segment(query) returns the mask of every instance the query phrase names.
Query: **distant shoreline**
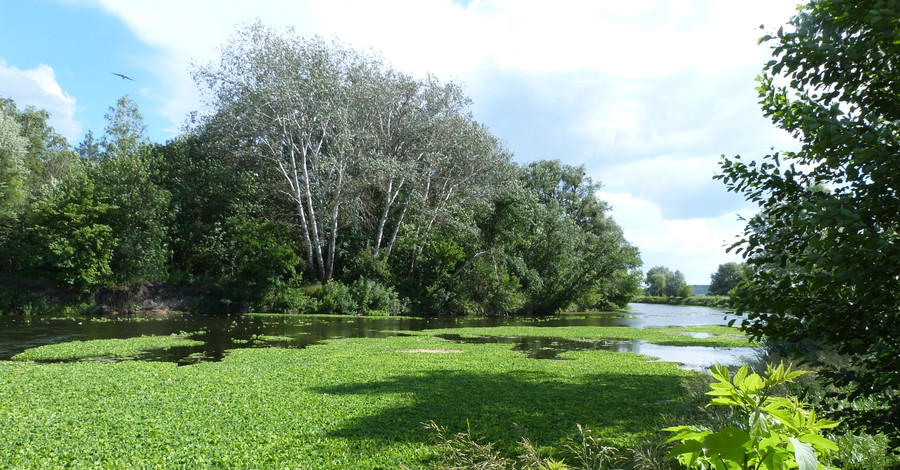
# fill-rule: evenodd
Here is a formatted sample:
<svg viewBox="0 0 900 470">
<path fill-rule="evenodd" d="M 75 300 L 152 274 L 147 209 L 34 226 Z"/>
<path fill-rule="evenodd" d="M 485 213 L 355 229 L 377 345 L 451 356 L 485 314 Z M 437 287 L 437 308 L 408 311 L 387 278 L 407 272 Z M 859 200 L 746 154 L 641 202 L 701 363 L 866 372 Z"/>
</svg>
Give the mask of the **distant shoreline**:
<svg viewBox="0 0 900 470">
<path fill-rule="evenodd" d="M 673 305 L 681 305 L 702 306 L 718 308 L 730 308 L 730 297 L 726 296 L 714 296 L 700 295 L 702 296 L 680 297 L 646 296 L 637 296 L 630 302 L 639 303 L 662 304 Z"/>
</svg>

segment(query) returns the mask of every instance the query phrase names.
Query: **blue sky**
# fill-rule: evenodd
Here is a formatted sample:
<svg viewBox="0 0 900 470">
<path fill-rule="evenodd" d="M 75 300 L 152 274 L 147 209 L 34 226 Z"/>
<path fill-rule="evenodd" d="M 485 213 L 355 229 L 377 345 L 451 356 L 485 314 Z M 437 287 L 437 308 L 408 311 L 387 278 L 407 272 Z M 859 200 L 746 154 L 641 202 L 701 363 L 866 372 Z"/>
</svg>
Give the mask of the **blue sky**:
<svg viewBox="0 0 900 470">
<path fill-rule="evenodd" d="M 237 26 L 257 19 L 274 27 L 294 27 L 297 33 L 334 37 L 357 48 L 376 51 L 397 68 L 418 75 L 429 73 L 465 84 L 472 99 L 474 115 L 504 141 L 520 163 L 548 157 L 587 168 L 589 176 L 606 185 L 600 195 L 613 205 L 613 215 L 642 253 L 646 269 L 660 264 L 683 271 L 691 284 L 706 284 L 719 264 L 740 259 L 725 253 L 724 246 L 744 227 L 738 216 L 751 216 L 754 209 L 713 179 L 720 155 L 762 156 L 771 148 L 791 147 L 794 142 L 760 116 L 753 80 L 769 57 L 768 47 L 755 44 L 759 36 L 785 22 L 795 9 L 792 1 L 724 2 L 720 0 L 545 1 L 525 0 L 339 0 L 317 1 L 255 0 L 0 0 L 0 95 L 52 112 L 54 127 L 76 145 L 88 130 L 102 134 L 107 110 L 125 93 L 138 103 L 153 141 L 164 142 L 177 136 L 188 112 L 204 109 L 201 95 L 189 76 L 192 64 L 207 64 Z M 134 81 L 118 79 L 113 72 L 129 75 Z"/>
</svg>

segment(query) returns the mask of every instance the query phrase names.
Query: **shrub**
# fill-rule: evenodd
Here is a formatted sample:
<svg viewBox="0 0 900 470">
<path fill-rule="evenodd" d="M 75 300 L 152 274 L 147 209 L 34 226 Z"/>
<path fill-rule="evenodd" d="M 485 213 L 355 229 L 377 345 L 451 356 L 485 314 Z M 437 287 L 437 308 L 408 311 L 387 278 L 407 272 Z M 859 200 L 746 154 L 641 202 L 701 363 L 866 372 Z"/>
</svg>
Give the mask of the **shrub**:
<svg viewBox="0 0 900 470">
<path fill-rule="evenodd" d="M 339 281 L 331 280 L 322 288 L 321 295 L 321 300 L 319 304 L 319 313 L 326 314 L 354 314 L 358 313 L 360 309 L 358 304 L 351 293 L 350 288 L 345 284 Z"/>
<path fill-rule="evenodd" d="M 290 313 L 294 314 L 315 313 L 319 307 L 319 302 L 315 297 L 308 295 L 305 288 L 292 286 L 279 289 L 274 289 L 267 294 L 265 301 L 267 309 L 275 312 Z"/>
<path fill-rule="evenodd" d="M 803 470 L 825 468 L 818 459 L 840 449 L 832 441 L 822 436 L 822 431 L 837 426 L 837 422 L 817 418 L 815 413 L 793 397 L 772 396 L 773 388 L 790 382 L 807 372 L 792 370 L 781 363 L 776 367 L 769 366 L 764 377 L 750 372 L 746 364 L 732 377 L 727 367 L 718 365 L 709 370 L 717 382 L 711 384 L 712 391 L 706 393 L 714 397 L 708 405 L 732 407 L 739 414 L 741 427 L 729 426 L 715 432 L 703 426 L 677 426 L 663 429 L 674 434 L 668 442 L 679 442 L 669 453 L 687 468 L 743 469 L 747 468 L 775 470 L 785 468 L 799 468 Z"/>
<path fill-rule="evenodd" d="M 396 315 L 404 312 L 404 307 L 398 296 L 397 292 L 392 288 L 370 279 L 360 278 L 350 284 L 349 288 L 349 292 L 354 301 L 356 302 L 359 314 L 369 314 Z"/>
</svg>

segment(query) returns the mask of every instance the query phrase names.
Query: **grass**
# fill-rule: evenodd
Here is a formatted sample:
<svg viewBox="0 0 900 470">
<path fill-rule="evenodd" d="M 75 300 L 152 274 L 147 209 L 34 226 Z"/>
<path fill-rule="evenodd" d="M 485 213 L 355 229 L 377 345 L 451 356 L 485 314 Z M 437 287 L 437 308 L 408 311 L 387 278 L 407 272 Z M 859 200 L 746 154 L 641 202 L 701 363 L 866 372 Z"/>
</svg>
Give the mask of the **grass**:
<svg viewBox="0 0 900 470">
<path fill-rule="evenodd" d="M 740 347 L 754 347 L 758 345 L 752 342 L 736 328 L 720 326 L 686 327 L 655 327 L 639 329 L 624 327 L 600 327 L 590 326 L 568 327 L 510 326 L 500 327 L 434 329 L 420 332 L 410 332 L 411 334 L 434 335 L 454 334 L 469 338 L 482 337 L 545 337 L 574 340 L 596 340 L 605 339 L 642 340 L 653 344 L 675 346 Z M 701 338 L 690 337 L 690 333 L 708 333 L 713 336 Z"/>
<path fill-rule="evenodd" d="M 143 336 L 124 339 L 111 339 L 80 341 L 75 341 L 46 345 L 30 349 L 16 355 L 12 359 L 19 361 L 55 361 L 105 357 L 119 358 L 135 356 L 145 351 L 157 349 L 168 349 L 180 346 L 193 346 L 202 345 L 204 342 L 187 339 L 187 333 L 164 336 Z"/>
<path fill-rule="evenodd" d="M 519 455 L 522 435 L 553 449 L 577 432 L 576 423 L 588 427 L 614 444 L 626 446 L 643 439 L 656 428 L 656 419 L 669 408 L 671 399 L 682 392 L 681 381 L 697 374 L 679 369 L 674 363 L 652 362 L 637 354 L 596 351 L 563 352 L 566 361 L 532 360 L 502 344 L 457 344 L 427 335 L 333 340 L 303 349 L 262 348 L 233 350 L 224 360 L 179 367 L 172 363 L 131 361 L 112 363 L 79 362 L 46 364 L 0 360 L 0 468 L 285 468 L 362 469 L 427 468 L 438 462 L 438 447 L 423 423 L 436 422 L 452 433 L 467 431 L 469 423 L 504 454 Z M 463 350 L 456 354 L 415 353 L 406 351 L 450 349 Z M 576 335 L 575 329 L 559 329 L 561 334 Z"/>
</svg>

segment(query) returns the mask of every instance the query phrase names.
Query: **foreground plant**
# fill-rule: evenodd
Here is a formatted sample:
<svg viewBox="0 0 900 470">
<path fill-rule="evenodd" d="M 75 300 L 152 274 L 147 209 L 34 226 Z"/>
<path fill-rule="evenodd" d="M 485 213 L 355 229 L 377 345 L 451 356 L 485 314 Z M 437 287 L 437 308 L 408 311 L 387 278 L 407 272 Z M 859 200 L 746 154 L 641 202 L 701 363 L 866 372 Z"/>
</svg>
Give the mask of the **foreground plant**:
<svg viewBox="0 0 900 470">
<path fill-rule="evenodd" d="M 571 455 L 574 466 L 561 459 L 556 459 L 529 439 L 523 437 L 519 443 L 522 451 L 516 459 L 506 458 L 498 448 L 497 443 L 486 441 L 472 432 L 471 425 L 467 423 L 467 431 L 451 434 L 447 429 L 432 421 L 425 424 L 425 428 L 433 432 L 439 450 L 440 462 L 434 467 L 443 470 L 468 470 L 472 469 L 489 470 L 565 470 L 572 469 L 595 470 L 608 470 L 620 468 L 618 464 L 624 463 L 625 459 L 616 447 L 609 446 L 604 440 L 594 436 L 590 429 L 577 425 L 579 438 L 567 438 L 568 443 L 564 447 Z"/>
<path fill-rule="evenodd" d="M 763 469 L 776 470 L 793 468 L 812 470 L 829 468 L 818 459 L 840 449 L 832 441 L 822 436 L 822 431 L 837 426 L 838 422 L 817 418 L 815 412 L 793 397 L 772 396 L 773 390 L 779 385 L 791 382 L 807 371 L 793 371 L 781 363 L 775 367 L 770 364 L 764 377 L 750 371 L 746 364 L 732 377 L 727 367 L 718 364 L 709 371 L 718 382 L 711 383 L 712 391 L 706 393 L 714 397 L 708 405 L 733 407 L 741 417 L 743 428 L 729 426 L 717 431 L 698 426 L 677 426 L 664 429 L 674 434 L 668 442 L 678 442 L 669 454 L 687 468 L 726 470 L 739 469 Z"/>
</svg>

